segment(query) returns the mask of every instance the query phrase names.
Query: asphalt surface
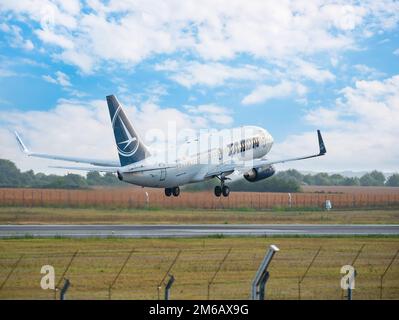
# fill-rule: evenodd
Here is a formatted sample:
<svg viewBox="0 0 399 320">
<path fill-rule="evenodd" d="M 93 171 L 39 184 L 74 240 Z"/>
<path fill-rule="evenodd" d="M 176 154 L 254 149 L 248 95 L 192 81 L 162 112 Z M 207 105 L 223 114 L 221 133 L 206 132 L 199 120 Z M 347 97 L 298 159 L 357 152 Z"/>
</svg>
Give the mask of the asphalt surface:
<svg viewBox="0 0 399 320">
<path fill-rule="evenodd" d="M 277 235 L 332 235 L 336 236 L 351 235 L 399 235 L 399 225 L 305 225 L 293 224 L 289 225 L 285 224 L 264 225 L 252 224 L 223 224 L 215 225 L 0 225 L 0 238 L 21 237 L 66 237 L 79 238 L 102 237 L 136 238 L 183 237 L 199 237 L 216 235 L 233 236 L 254 236 Z"/>
</svg>

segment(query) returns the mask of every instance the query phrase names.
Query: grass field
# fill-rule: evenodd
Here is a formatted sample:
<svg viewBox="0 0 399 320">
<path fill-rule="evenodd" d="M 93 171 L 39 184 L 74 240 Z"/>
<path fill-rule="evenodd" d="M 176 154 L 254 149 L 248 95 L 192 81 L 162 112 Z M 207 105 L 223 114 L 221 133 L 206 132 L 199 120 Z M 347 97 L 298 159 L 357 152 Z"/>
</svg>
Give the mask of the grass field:
<svg viewBox="0 0 399 320">
<path fill-rule="evenodd" d="M 356 287 L 354 291 L 354 299 L 380 299 L 380 276 L 389 264 L 399 247 L 399 237 L 312 238 L 277 238 L 212 238 L 178 239 L 42 239 L 0 240 L 0 284 L 4 284 L 0 291 L 0 299 L 54 299 L 54 291 L 42 290 L 39 285 L 41 277 L 40 270 L 42 265 L 50 264 L 55 267 L 56 281 L 58 281 L 75 252 L 79 250 L 66 275 L 72 284 L 67 295 L 68 299 L 109 299 L 109 286 L 113 281 L 130 252 L 134 251 L 112 289 L 111 299 L 157 299 L 158 295 L 157 287 L 177 254 L 181 251 L 176 263 L 170 272 L 176 279 L 171 291 L 171 299 L 208 299 L 208 282 L 212 278 L 229 249 L 231 250 L 209 290 L 209 299 L 245 299 L 249 297 L 251 282 L 269 244 L 275 244 L 282 250 L 275 255 L 270 267 L 270 279 L 267 286 L 267 299 L 299 299 L 298 280 L 303 274 L 320 246 L 321 250 L 314 263 L 301 283 L 301 299 L 342 299 L 344 293 L 340 287 L 340 270 L 343 265 L 351 264 L 360 248 L 365 245 L 355 264 L 357 270 Z M 399 256 L 394 262 L 384 278 L 382 295 L 384 299 L 399 299 Z M 4 283 L 12 268 L 21 256 L 24 255 L 14 271 Z M 160 291 L 162 300 L 164 285 Z"/>
<path fill-rule="evenodd" d="M 340 224 L 399 224 L 399 209 L 395 210 L 333 210 L 329 212 L 322 210 L 315 211 L 311 210 L 299 210 L 261 211 L 249 209 L 223 210 L 198 210 L 171 209 L 159 210 L 129 209 L 104 209 L 48 208 L 0 207 L 0 224 L 171 224 L 208 223 L 230 224 L 237 223 L 273 223 Z"/>
</svg>

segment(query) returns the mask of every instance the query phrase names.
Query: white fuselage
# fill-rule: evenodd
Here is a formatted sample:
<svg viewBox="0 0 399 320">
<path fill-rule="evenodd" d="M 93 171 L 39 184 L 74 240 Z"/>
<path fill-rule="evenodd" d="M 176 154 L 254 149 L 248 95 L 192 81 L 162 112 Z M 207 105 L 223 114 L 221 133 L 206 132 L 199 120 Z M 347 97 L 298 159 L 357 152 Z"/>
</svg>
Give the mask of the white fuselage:
<svg viewBox="0 0 399 320">
<path fill-rule="evenodd" d="M 156 153 L 144 160 L 122 168 L 118 175 L 125 182 L 145 187 L 169 188 L 202 181 L 208 179 L 207 173 L 219 166 L 232 161 L 248 161 L 264 157 L 270 150 L 273 144 L 273 138 L 265 129 L 253 126 L 248 126 L 221 131 L 215 134 L 200 135 L 197 139 L 185 143 L 180 146 L 178 151 L 166 152 L 159 154 Z M 128 172 L 140 167 L 159 167 L 159 169 L 137 172 Z M 165 153 L 170 153 L 166 158 Z"/>
</svg>

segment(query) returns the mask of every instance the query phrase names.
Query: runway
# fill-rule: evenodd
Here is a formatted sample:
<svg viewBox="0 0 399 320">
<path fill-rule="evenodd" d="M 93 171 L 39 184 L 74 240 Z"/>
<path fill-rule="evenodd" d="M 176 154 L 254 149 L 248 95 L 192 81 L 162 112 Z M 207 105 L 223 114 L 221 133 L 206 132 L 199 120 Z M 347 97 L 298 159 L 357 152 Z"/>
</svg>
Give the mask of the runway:
<svg viewBox="0 0 399 320">
<path fill-rule="evenodd" d="M 104 238 L 108 237 L 127 238 L 154 238 L 169 237 L 173 238 L 182 237 L 202 237 L 219 235 L 228 236 L 270 236 L 274 235 L 287 236 L 299 235 L 302 236 L 335 236 L 358 235 L 399 235 L 399 225 L 298 225 L 293 224 L 289 225 L 285 224 L 226 224 L 198 225 L 0 225 L 0 238 L 15 238 L 32 237 L 43 238 L 48 237 L 85 238 L 91 238 L 95 237 Z"/>
</svg>

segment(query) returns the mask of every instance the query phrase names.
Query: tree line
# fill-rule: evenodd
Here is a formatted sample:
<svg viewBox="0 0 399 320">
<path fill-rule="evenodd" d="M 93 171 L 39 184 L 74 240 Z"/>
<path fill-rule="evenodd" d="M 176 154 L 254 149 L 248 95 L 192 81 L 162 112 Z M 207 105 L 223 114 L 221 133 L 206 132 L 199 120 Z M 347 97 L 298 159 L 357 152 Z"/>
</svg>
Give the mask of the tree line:
<svg viewBox="0 0 399 320">
<path fill-rule="evenodd" d="M 76 174 L 68 174 L 63 176 L 52 174 L 47 175 L 43 173 L 36 173 L 32 170 L 21 172 L 12 161 L 0 159 L 0 187 L 18 187 L 41 188 L 72 189 L 80 189 L 89 188 L 95 186 L 112 186 L 125 185 L 119 181 L 115 175 L 111 173 L 107 173 L 102 175 L 97 172 L 91 172 L 87 173 L 86 177 Z"/>
<path fill-rule="evenodd" d="M 315 174 L 305 174 L 293 169 L 278 172 L 270 178 L 256 182 L 249 182 L 244 179 L 241 179 L 228 183 L 232 190 L 239 191 L 268 192 L 297 192 L 301 191 L 301 186 L 306 185 L 329 186 L 399 186 L 399 174 L 393 174 L 387 180 L 383 173 L 375 170 L 365 174 L 360 177 L 346 177 L 340 174 L 317 173 Z M 220 183 L 217 179 L 205 182 L 189 185 L 186 189 L 194 191 L 205 190 L 209 190 Z"/>
<path fill-rule="evenodd" d="M 228 183 L 232 190 L 240 191 L 273 192 L 299 192 L 302 185 L 339 186 L 399 186 L 399 174 L 394 174 L 386 179 L 383 173 L 375 170 L 365 174 L 359 178 L 355 177 L 348 177 L 338 174 L 319 173 L 315 174 L 304 174 L 296 170 L 291 169 L 284 171 L 280 171 L 270 178 L 256 182 L 249 182 L 244 179 L 241 179 Z M 63 176 L 51 174 L 47 175 L 43 173 L 36 173 L 32 170 L 21 172 L 13 162 L 5 159 L 0 159 L 0 187 L 18 187 L 41 188 L 76 189 L 82 189 L 97 186 L 126 186 L 126 184 L 118 180 L 115 174 L 110 173 L 100 174 L 97 172 L 90 172 L 85 176 L 74 174 L 68 174 Z M 216 185 L 220 183 L 218 179 L 214 179 L 204 182 L 188 185 L 184 189 L 191 191 L 210 190 Z"/>
</svg>

